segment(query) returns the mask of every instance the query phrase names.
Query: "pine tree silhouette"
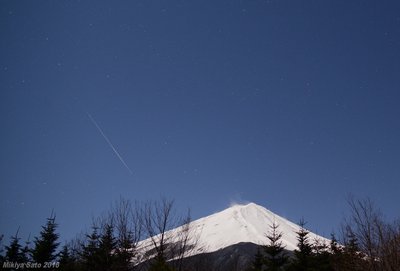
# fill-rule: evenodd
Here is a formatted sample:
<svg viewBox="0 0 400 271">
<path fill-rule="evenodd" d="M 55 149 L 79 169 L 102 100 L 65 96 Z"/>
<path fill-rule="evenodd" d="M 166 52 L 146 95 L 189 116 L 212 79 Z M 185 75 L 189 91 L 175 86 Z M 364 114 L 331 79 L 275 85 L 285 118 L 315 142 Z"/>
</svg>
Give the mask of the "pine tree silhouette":
<svg viewBox="0 0 400 271">
<path fill-rule="evenodd" d="M 270 225 L 270 233 L 266 235 L 270 243 L 264 246 L 264 250 L 266 254 L 265 260 L 265 264 L 268 270 L 275 271 L 282 270 L 283 266 L 288 262 L 288 257 L 285 252 L 285 248 L 281 241 L 282 233 L 278 231 L 279 225 L 274 221 L 272 225 Z"/>
<path fill-rule="evenodd" d="M 59 245 L 58 240 L 59 236 L 56 232 L 57 226 L 58 226 L 55 222 L 55 216 L 52 212 L 51 217 L 47 218 L 47 222 L 45 226 L 43 226 L 39 237 L 35 237 L 34 243 L 34 247 L 32 251 L 32 259 L 34 262 L 42 264 L 46 262 L 51 262 L 55 260 L 58 255 L 56 254 L 56 250 Z"/>
<path fill-rule="evenodd" d="M 59 256 L 59 260 L 60 266 L 59 270 L 64 271 L 71 271 L 76 270 L 75 264 L 75 260 L 73 256 L 71 254 L 69 247 L 66 245 L 64 245 L 61 250 Z"/>
<path fill-rule="evenodd" d="M 98 263 L 97 258 L 98 260 L 99 240 L 100 236 L 99 235 L 97 226 L 93 225 L 92 228 L 92 233 L 86 235 L 87 240 L 87 244 L 82 244 L 82 250 L 81 254 L 82 262 L 85 267 L 84 271 L 85 270 L 91 271 L 91 270 L 95 271 Z"/>
<path fill-rule="evenodd" d="M 264 262 L 264 257 L 261 252 L 259 248 L 258 247 L 256 254 L 254 256 L 254 260 L 250 269 L 248 270 L 253 271 L 261 271 L 263 270 Z"/>
<path fill-rule="evenodd" d="M 309 242 L 309 236 L 308 238 L 309 231 L 308 231 L 304 228 L 306 223 L 305 224 L 304 219 L 301 219 L 299 225 L 301 227 L 299 231 L 297 233 L 296 231 L 298 244 L 297 245 L 298 248 L 294 251 L 294 256 L 295 256 L 287 270 L 304 271 L 309 270 L 311 264 L 312 252 L 312 247 L 310 243 Z"/>
<path fill-rule="evenodd" d="M 6 252 L 5 257 L 5 261 L 7 261 L 15 263 L 23 263 L 25 259 L 25 258 L 22 251 L 22 247 L 20 243 L 19 244 L 20 239 L 18 236 L 19 230 L 20 229 L 18 229 L 15 235 L 11 237 L 10 244 L 9 246 L 5 246 L 5 250 Z"/>
<path fill-rule="evenodd" d="M 107 223 L 104 227 L 104 231 L 100 238 L 99 242 L 98 253 L 98 264 L 101 268 L 97 270 L 113 270 L 116 260 L 116 256 L 115 252 L 116 248 L 116 241 L 114 235 L 113 237 L 114 231 L 114 229 L 112 224 L 111 223 Z"/>
</svg>

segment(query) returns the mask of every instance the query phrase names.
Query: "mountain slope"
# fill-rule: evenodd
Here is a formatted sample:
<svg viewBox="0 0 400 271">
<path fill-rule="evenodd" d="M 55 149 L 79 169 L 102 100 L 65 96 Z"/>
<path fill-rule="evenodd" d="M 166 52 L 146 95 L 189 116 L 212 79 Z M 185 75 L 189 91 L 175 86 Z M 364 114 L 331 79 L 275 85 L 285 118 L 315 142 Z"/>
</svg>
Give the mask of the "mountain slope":
<svg viewBox="0 0 400 271">
<path fill-rule="evenodd" d="M 296 249 L 297 241 L 297 237 L 296 233 L 301 229 L 297 224 L 293 223 L 286 219 L 277 215 L 265 208 L 254 203 L 250 203 L 245 205 L 235 205 L 222 211 L 200 219 L 191 222 L 190 225 L 191 230 L 195 237 L 191 241 L 196 240 L 196 246 L 187 256 L 191 256 L 199 254 L 213 252 L 241 243 L 252 243 L 258 245 L 262 245 L 267 243 L 266 233 L 268 233 L 273 222 L 279 225 L 278 230 L 283 233 L 282 242 L 287 250 L 292 251 Z M 318 239 L 324 242 L 329 242 L 329 240 L 310 232 L 309 237 L 310 240 Z M 168 236 L 177 236 L 182 229 L 182 226 L 167 232 Z M 148 239 L 143 241 L 142 245 L 145 247 L 151 247 L 151 241 Z"/>
<path fill-rule="evenodd" d="M 296 249 L 297 241 L 296 232 L 301 229 L 297 224 L 293 223 L 288 220 L 277 215 L 265 208 L 254 203 L 250 203 L 245 205 L 235 205 L 218 213 L 193 221 L 191 225 L 199 235 L 199 244 L 205 248 L 208 253 L 232 245 L 243 242 L 248 242 L 261 245 L 266 243 L 266 233 L 268 233 L 273 222 L 279 225 L 278 230 L 283 233 L 282 242 L 288 251 Z M 312 233 L 309 234 L 310 239 L 318 238 L 322 240 L 327 239 Z"/>
</svg>

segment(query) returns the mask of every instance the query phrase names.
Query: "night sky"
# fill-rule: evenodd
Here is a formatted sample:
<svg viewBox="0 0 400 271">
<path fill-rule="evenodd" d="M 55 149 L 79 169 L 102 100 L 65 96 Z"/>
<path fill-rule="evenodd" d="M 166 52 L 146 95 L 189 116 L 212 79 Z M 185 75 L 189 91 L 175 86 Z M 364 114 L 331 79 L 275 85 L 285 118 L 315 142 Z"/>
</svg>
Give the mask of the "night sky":
<svg viewBox="0 0 400 271">
<path fill-rule="evenodd" d="M 162 195 L 175 200 L 178 211 L 190 207 L 194 219 L 222 210 L 234 202 L 255 202 L 295 222 L 304 217 L 310 229 L 328 237 L 332 230 L 337 228 L 347 210 L 346 197 L 350 192 L 358 198 L 369 196 L 389 219 L 398 217 L 400 202 L 400 1 L 290 1 L 286 0 L 156 1 L 5 1 L 0 2 L 0 121 L 1 125 L 0 180 L 0 232 L 9 237 L 20 227 L 21 236 L 36 235 L 54 208 L 63 240 L 68 239 L 90 226 L 91 218 L 108 209 L 111 203 L 121 196 L 134 200 L 159 199 Z"/>
</svg>

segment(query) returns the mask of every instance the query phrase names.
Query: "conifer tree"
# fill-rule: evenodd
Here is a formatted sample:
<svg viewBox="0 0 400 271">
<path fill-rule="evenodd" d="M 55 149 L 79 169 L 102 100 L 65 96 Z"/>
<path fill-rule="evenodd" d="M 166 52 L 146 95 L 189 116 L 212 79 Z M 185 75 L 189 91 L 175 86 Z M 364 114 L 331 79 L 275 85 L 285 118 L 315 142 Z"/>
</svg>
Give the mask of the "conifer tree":
<svg viewBox="0 0 400 271">
<path fill-rule="evenodd" d="M 334 270 L 340 270 L 341 263 L 342 259 L 342 249 L 339 245 L 335 235 L 334 233 L 331 234 L 330 249 L 330 265 L 333 271 Z"/>
<path fill-rule="evenodd" d="M 131 269 L 131 265 L 132 265 L 131 261 L 134 255 L 136 246 L 134 238 L 131 232 L 127 232 L 124 236 L 120 236 L 120 238 L 118 238 L 116 250 L 116 265 L 119 271 L 127 271 Z"/>
<path fill-rule="evenodd" d="M 30 259 L 31 249 L 30 245 L 31 245 L 30 239 L 30 235 L 29 234 L 27 241 L 26 239 L 25 245 L 22 249 L 21 251 L 22 253 L 23 260 L 24 262 L 28 262 Z"/>
<path fill-rule="evenodd" d="M 98 255 L 98 265 L 100 266 L 101 270 L 112 270 L 113 266 L 115 263 L 116 256 L 115 252 L 116 248 L 116 243 L 114 235 L 113 237 L 114 231 L 114 229 L 112 223 L 107 223 L 104 227 L 104 231 L 99 240 Z"/>
<path fill-rule="evenodd" d="M 288 257 L 285 252 L 285 248 L 281 241 L 282 236 L 282 232 L 279 232 L 278 229 L 279 225 L 274 221 L 272 225 L 270 225 L 270 232 L 266 236 L 270 243 L 264 246 L 264 250 L 266 254 L 265 260 L 265 264 L 268 270 L 275 271 L 281 270 L 288 261 Z"/>
<path fill-rule="evenodd" d="M 142 216 L 140 206 L 138 202 L 132 202 L 121 197 L 114 205 L 111 211 L 110 215 L 113 219 L 115 229 L 116 243 L 116 262 L 115 264 L 118 271 L 125 271 L 132 270 L 137 263 L 138 262 L 133 262 L 137 253 L 137 244 L 142 238 Z"/>
<path fill-rule="evenodd" d="M 91 270 L 95 271 L 98 263 L 99 245 L 99 239 L 100 237 L 98 233 L 98 228 L 95 224 L 92 227 L 92 233 L 86 235 L 87 240 L 86 243 L 81 244 L 81 248 L 82 248 L 81 254 L 82 262 L 85 267 L 85 270 L 91 271 Z"/>
<path fill-rule="evenodd" d="M 256 254 L 254 256 L 254 260 L 250 269 L 250 271 L 262 271 L 263 269 L 264 258 L 259 248 L 258 247 Z"/>
<path fill-rule="evenodd" d="M 2 233 L 0 236 L 0 261 L 1 267 L 4 261 L 4 257 L 3 252 L 4 252 L 3 243 L 2 244 L 4 236 Z"/>
<path fill-rule="evenodd" d="M 343 250 L 342 259 L 342 264 L 341 269 L 344 270 L 351 270 L 358 271 L 365 270 L 364 266 L 365 262 L 359 248 L 358 241 L 357 237 L 351 229 L 352 228 L 347 228 L 346 231 L 346 238 Z"/>
<path fill-rule="evenodd" d="M 301 219 L 299 224 L 301 228 L 297 233 L 296 231 L 298 244 L 297 245 L 298 248 L 294 251 L 294 255 L 295 257 L 289 267 L 289 270 L 304 271 L 309 270 L 310 262 L 312 255 L 312 247 L 310 243 L 309 242 L 309 236 L 308 238 L 309 231 L 307 231 L 304 227 L 306 223 L 305 223 L 303 219 Z"/>
<path fill-rule="evenodd" d="M 60 269 L 58 270 L 63 271 L 71 271 L 76 270 L 75 265 L 75 260 L 71 253 L 69 248 L 68 245 L 64 245 L 61 250 L 59 255 Z"/>
<path fill-rule="evenodd" d="M 97 271 L 108 270 L 125 270 L 124 268 L 120 269 L 118 268 L 122 267 L 118 264 L 117 243 L 116 239 L 114 235 L 114 227 L 112 221 L 104 223 L 100 228 L 101 234 L 99 234 L 99 229 L 94 223 L 92 227 L 92 233 L 87 235 L 86 234 L 87 239 L 86 243 L 82 245 L 82 250 L 81 257 L 86 270 L 93 270 Z"/>
<path fill-rule="evenodd" d="M 24 256 L 22 252 L 22 247 L 20 243 L 20 239 L 18 236 L 19 229 L 15 235 L 11 237 L 10 244 L 9 246 L 5 246 L 5 250 L 6 252 L 5 257 L 5 261 L 20 263 L 23 263 L 24 261 Z"/>
<path fill-rule="evenodd" d="M 47 217 L 47 222 L 45 226 L 43 226 L 39 237 L 35 237 L 34 243 L 34 247 L 32 251 L 32 260 L 37 263 L 41 263 L 43 265 L 44 262 L 49 262 L 53 261 L 57 257 L 56 250 L 59 244 L 57 241 L 59 236 L 56 232 L 57 225 L 55 222 L 55 215 L 52 214 L 48 219 Z"/>
<path fill-rule="evenodd" d="M 332 233 L 331 236 L 330 246 L 330 250 L 333 255 L 339 254 L 341 251 L 340 246 L 339 248 L 338 242 L 334 233 Z"/>
<path fill-rule="evenodd" d="M 329 247 L 323 240 L 316 238 L 315 238 L 313 243 L 312 246 L 312 256 L 310 259 L 310 270 L 327 271 L 333 271 L 331 263 L 331 259 L 332 255 L 330 251 L 329 252 Z"/>
</svg>

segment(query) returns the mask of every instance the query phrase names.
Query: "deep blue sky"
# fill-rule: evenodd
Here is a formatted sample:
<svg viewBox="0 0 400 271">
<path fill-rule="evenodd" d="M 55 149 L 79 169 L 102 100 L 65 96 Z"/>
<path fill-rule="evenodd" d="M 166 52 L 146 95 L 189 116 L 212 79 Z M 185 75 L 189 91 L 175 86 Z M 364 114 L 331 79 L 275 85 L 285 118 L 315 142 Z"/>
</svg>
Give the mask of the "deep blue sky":
<svg viewBox="0 0 400 271">
<path fill-rule="evenodd" d="M 156 199 L 163 195 L 175 199 L 178 208 L 191 207 L 194 219 L 227 208 L 232 201 L 254 201 L 295 222 L 304 217 L 311 229 L 327 236 L 340 222 L 347 209 L 345 199 L 349 192 L 359 197 L 370 196 L 390 219 L 399 215 L 400 171 L 400 1 L 260 1 L 144 1 L 2 1 L 0 5 L 0 121 L 1 125 L 0 186 L 0 232 L 11 235 L 21 226 L 20 232 L 36 234 L 53 208 L 56 212 L 62 237 L 69 239 L 90 224 L 91 216 L 99 214 L 121 195 L 132 200 Z M 132 171 L 131 175 L 87 115 L 92 116 Z"/>
</svg>

